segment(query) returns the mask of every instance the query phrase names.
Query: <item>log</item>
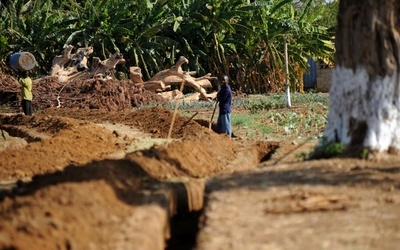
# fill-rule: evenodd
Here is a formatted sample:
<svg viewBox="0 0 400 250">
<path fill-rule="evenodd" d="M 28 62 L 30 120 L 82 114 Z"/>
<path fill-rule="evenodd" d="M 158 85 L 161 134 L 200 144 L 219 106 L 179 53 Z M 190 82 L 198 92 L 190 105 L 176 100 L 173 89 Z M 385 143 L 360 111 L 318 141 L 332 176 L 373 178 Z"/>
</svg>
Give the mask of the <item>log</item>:
<svg viewBox="0 0 400 250">
<path fill-rule="evenodd" d="M 135 83 L 143 83 L 142 77 L 143 77 L 142 73 L 141 72 L 141 68 L 139 67 L 137 67 L 133 66 L 135 67 L 130 67 L 129 70 L 130 74 L 129 78 Z"/>
<path fill-rule="evenodd" d="M 57 56 L 53 59 L 52 64 L 52 66 L 57 65 L 61 67 L 62 68 L 66 63 L 70 61 L 72 56 L 71 57 L 71 52 L 74 47 L 75 46 L 69 45 L 63 50 L 63 51 L 62 55 Z"/>
<path fill-rule="evenodd" d="M 93 47 L 89 46 L 90 47 L 80 48 L 79 48 L 75 54 L 73 56 L 72 61 L 74 62 L 73 65 L 76 65 L 79 72 L 80 71 L 89 69 L 88 65 L 87 64 L 89 55 L 93 53 Z"/>
<path fill-rule="evenodd" d="M 160 95 L 164 98 L 168 100 L 175 100 L 182 99 L 183 97 L 183 93 L 181 91 L 177 90 L 171 90 L 173 91 L 169 91 L 160 93 L 158 94 Z"/>
<path fill-rule="evenodd" d="M 207 79 L 203 79 L 201 80 L 196 80 L 196 82 L 200 87 L 205 88 L 212 88 L 212 86 L 211 82 Z"/>
<path fill-rule="evenodd" d="M 62 55 L 56 56 L 52 61 L 52 66 L 50 74 L 50 76 L 56 76 L 64 73 L 62 73 L 62 72 L 64 68 L 64 65 L 70 61 L 72 56 L 71 57 L 71 52 L 74 47 L 75 46 L 69 45 L 63 50 L 63 51 Z"/>
<path fill-rule="evenodd" d="M 53 63 L 50 76 L 55 76 L 59 78 L 59 81 L 64 82 L 68 81 L 70 76 L 78 72 L 88 69 L 87 63 L 89 55 L 93 52 L 93 48 L 91 47 L 79 48 L 75 54 L 70 54 L 74 46 L 68 45 L 64 50 L 62 55 L 58 56 L 53 59 Z M 72 60 L 72 64 L 68 68 L 64 68 L 65 65 Z"/>
<path fill-rule="evenodd" d="M 95 74 L 102 73 L 106 75 L 112 70 L 114 70 L 118 64 L 124 64 L 126 61 L 121 53 L 116 53 L 112 55 L 107 59 L 103 61 L 100 61 L 100 59 L 96 57 L 92 59 L 94 59 L 94 64 L 93 62 L 94 68 L 91 69 L 95 71 Z"/>
<path fill-rule="evenodd" d="M 158 92 L 160 92 L 166 89 L 167 89 L 167 87 L 163 82 L 159 81 L 148 81 L 143 84 L 144 89 L 151 91 Z"/>
</svg>

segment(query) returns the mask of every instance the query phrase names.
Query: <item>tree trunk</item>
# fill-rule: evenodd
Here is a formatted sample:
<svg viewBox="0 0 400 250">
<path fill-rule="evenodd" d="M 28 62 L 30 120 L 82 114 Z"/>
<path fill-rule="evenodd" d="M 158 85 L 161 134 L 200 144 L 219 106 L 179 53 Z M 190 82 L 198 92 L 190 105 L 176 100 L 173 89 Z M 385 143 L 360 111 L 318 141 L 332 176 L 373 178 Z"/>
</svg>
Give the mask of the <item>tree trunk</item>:
<svg viewBox="0 0 400 250">
<path fill-rule="evenodd" d="M 344 143 L 348 149 L 357 148 L 367 148 L 373 151 L 384 152 L 400 152 L 400 90 L 399 86 L 400 34 L 400 0 L 341 0 L 338 17 L 338 27 L 336 37 L 336 66 L 333 73 L 330 94 L 330 104 L 328 122 L 324 135 L 328 142 L 336 141 Z"/>
</svg>

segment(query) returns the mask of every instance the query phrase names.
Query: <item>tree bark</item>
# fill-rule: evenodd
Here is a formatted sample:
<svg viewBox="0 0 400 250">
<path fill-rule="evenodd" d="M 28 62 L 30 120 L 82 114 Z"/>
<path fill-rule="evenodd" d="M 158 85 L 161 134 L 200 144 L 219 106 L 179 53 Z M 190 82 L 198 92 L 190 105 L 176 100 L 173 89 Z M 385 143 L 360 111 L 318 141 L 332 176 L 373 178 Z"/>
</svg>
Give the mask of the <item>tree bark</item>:
<svg viewBox="0 0 400 250">
<path fill-rule="evenodd" d="M 380 152 L 400 152 L 400 90 L 399 86 L 400 40 L 400 0 L 341 0 L 338 17 L 338 27 L 336 37 L 336 66 L 333 73 L 330 94 L 330 100 L 328 122 L 324 135 L 328 142 L 336 141 L 344 143 L 348 149 L 361 147 Z"/>
</svg>

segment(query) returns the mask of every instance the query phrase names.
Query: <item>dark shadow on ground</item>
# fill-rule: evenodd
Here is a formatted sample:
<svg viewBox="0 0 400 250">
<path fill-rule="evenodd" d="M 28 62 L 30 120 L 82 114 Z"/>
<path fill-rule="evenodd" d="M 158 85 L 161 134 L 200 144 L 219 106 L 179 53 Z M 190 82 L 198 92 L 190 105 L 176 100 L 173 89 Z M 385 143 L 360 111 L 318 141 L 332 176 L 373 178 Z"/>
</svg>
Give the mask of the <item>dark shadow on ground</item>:
<svg viewBox="0 0 400 250">
<path fill-rule="evenodd" d="M 206 192 L 239 188 L 245 188 L 264 189 L 276 186 L 301 185 L 327 185 L 331 186 L 352 185 L 354 186 L 359 185 L 368 186 L 391 185 L 397 189 L 400 189 L 400 166 L 370 167 L 348 166 L 341 170 L 335 169 L 335 166 L 324 166 L 325 161 L 318 161 L 313 163 L 301 163 L 304 169 L 280 169 L 273 166 L 269 166 L 262 171 L 249 173 L 239 173 L 231 175 L 228 177 L 218 177 L 209 181 L 206 187 Z"/>
</svg>

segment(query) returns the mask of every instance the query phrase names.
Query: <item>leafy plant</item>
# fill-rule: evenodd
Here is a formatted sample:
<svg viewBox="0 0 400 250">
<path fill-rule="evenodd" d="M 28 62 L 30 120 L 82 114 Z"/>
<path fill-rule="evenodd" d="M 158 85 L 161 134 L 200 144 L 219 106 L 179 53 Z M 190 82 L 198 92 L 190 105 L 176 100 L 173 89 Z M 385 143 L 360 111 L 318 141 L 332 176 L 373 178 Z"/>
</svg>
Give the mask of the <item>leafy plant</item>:
<svg viewBox="0 0 400 250">
<path fill-rule="evenodd" d="M 256 113 L 262 111 L 266 111 L 274 109 L 282 109 L 286 107 L 286 103 L 285 96 L 281 93 L 276 94 L 266 95 L 252 95 L 251 99 L 243 106 L 252 113 Z M 328 105 L 329 97 L 325 94 L 321 94 L 315 93 L 311 94 L 293 93 L 292 98 L 293 103 L 305 103 L 309 105 L 309 110 L 318 109 L 322 108 L 326 110 Z M 316 108 L 317 105 L 320 108 Z"/>
<path fill-rule="evenodd" d="M 320 141 L 320 143 L 310 155 L 309 158 L 310 159 L 332 158 L 338 156 L 343 155 L 344 151 L 344 145 L 343 143 L 333 142 L 328 142 L 325 136 Z"/>
<path fill-rule="evenodd" d="M 127 74 L 130 66 L 138 66 L 142 69 L 144 81 L 148 79 L 158 72 L 175 64 L 181 54 L 189 58 L 189 65 L 184 65 L 184 70 L 194 70 L 199 74 L 211 73 L 215 75 L 229 74 L 233 88 L 246 93 L 265 93 L 272 90 L 279 91 L 284 75 L 282 70 L 283 50 L 282 43 L 283 39 L 289 37 L 290 75 L 293 82 L 301 78 L 300 70 L 306 66 L 306 57 L 328 57 L 333 54 L 332 43 L 334 36 L 316 22 L 321 20 L 319 15 L 310 6 L 313 1 L 307 0 L 300 8 L 290 0 L 255 1 L 239 0 L 157 0 L 131 1 L 127 0 L 51 1 L 43 0 L 33 1 L 15 0 L 0 3 L 0 67 L 5 67 L 5 62 L 12 53 L 19 51 L 32 52 L 36 57 L 41 73 L 47 73 L 50 69 L 52 59 L 61 52 L 66 45 L 70 44 L 76 47 L 91 46 L 95 49 L 93 55 L 105 59 L 115 52 L 122 53 L 127 63 L 118 67 Z"/>
<path fill-rule="evenodd" d="M 232 115 L 232 120 L 238 119 L 238 124 L 245 123 L 250 124 L 248 120 L 252 120 L 253 128 L 258 132 L 253 135 L 258 135 L 278 134 L 280 138 L 289 137 L 294 138 L 312 137 L 315 139 L 321 136 L 327 122 L 328 98 L 327 94 L 304 94 L 296 93 L 294 96 L 293 108 L 286 108 L 284 93 L 279 94 L 267 95 L 250 95 L 247 97 L 248 101 L 241 106 L 250 111 L 247 115 L 239 115 L 240 119 L 236 113 Z"/>
<path fill-rule="evenodd" d="M 361 157 L 361 159 L 367 159 L 370 153 L 370 150 L 365 148 L 362 150 Z"/>
</svg>

